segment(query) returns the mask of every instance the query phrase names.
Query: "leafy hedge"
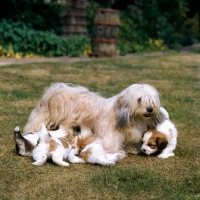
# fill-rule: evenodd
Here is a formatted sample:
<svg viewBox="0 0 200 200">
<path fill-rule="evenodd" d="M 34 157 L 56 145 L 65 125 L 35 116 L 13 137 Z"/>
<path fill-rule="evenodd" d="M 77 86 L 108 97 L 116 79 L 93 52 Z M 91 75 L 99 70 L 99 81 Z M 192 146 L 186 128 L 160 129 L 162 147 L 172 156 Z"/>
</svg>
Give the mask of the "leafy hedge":
<svg viewBox="0 0 200 200">
<path fill-rule="evenodd" d="M 44 30 L 42 31 L 52 30 L 59 31 L 60 26 L 61 10 L 63 8 L 63 4 L 60 3 L 65 1 L 63 0 L 51 0 L 48 4 L 47 2 L 46 4 L 44 0 L 3 0 L 2 2 L 1 0 L 0 13 L 0 19 L 10 19 L 13 21 L 21 21 L 27 24 L 28 23 L 32 25 L 35 30 Z M 67 5 L 65 7 L 67 10 Z"/>
<path fill-rule="evenodd" d="M 79 56 L 83 54 L 84 50 L 90 46 L 90 40 L 87 36 L 83 35 L 79 36 L 74 36 L 63 38 L 57 35 L 51 31 L 35 31 L 32 27 L 25 24 L 21 22 L 13 22 L 4 19 L 0 21 L 0 56 L 5 56 L 12 57 L 16 54 L 20 56 L 32 55 L 49 56 L 47 57 L 60 56 L 66 56 L 64 55 L 73 56 Z"/>
</svg>

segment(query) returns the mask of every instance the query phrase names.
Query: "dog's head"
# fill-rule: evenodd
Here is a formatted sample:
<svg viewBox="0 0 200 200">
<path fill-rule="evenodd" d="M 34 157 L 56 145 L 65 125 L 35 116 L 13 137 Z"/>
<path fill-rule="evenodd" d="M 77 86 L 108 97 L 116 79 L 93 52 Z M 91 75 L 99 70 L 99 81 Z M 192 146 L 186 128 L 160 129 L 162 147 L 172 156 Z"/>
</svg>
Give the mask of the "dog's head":
<svg viewBox="0 0 200 200">
<path fill-rule="evenodd" d="M 142 146 L 141 148 L 142 152 L 148 155 L 152 154 L 158 151 L 161 151 L 167 147 L 168 141 L 165 135 L 157 130 L 151 129 L 144 133 L 142 140 Z"/>
<path fill-rule="evenodd" d="M 18 155 L 27 156 L 32 156 L 32 152 L 33 150 L 37 144 L 38 140 L 39 139 L 37 134 L 33 133 L 29 133 L 23 136 L 21 134 L 19 127 L 17 127 L 19 126 L 15 127 L 14 132 L 14 138 L 15 146 L 15 150 Z"/>
<path fill-rule="evenodd" d="M 164 118 L 164 114 L 160 108 L 160 96 L 157 90 L 153 87 L 149 85 L 145 84 L 134 84 L 128 88 L 118 95 L 116 102 L 117 123 L 117 127 L 121 128 L 126 126 L 130 126 L 136 123 L 138 123 L 151 127 L 155 127 L 158 122 L 162 122 Z"/>
</svg>

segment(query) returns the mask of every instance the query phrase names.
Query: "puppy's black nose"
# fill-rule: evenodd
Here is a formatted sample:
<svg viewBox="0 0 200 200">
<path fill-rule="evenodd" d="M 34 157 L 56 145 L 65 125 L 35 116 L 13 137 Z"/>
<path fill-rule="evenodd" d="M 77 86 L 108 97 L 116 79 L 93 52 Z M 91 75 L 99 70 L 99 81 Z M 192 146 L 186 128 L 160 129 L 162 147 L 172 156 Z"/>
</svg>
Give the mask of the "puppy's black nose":
<svg viewBox="0 0 200 200">
<path fill-rule="evenodd" d="M 149 107 L 145 110 L 148 110 L 146 111 L 150 113 L 154 110 L 153 109 L 152 107 Z"/>
<path fill-rule="evenodd" d="M 144 149 L 141 150 L 145 153 L 147 151 Z"/>
</svg>

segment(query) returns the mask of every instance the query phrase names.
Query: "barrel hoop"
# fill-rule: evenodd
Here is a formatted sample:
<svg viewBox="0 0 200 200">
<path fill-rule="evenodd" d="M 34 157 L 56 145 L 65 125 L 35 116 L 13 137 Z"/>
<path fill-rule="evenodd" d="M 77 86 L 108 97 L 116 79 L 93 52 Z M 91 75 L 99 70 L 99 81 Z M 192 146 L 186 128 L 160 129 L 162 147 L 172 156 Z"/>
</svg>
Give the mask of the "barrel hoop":
<svg viewBox="0 0 200 200">
<path fill-rule="evenodd" d="M 94 21 L 94 24 L 98 24 L 107 25 L 114 25 L 119 26 L 119 23 L 117 22 L 101 21 Z"/>
<path fill-rule="evenodd" d="M 114 44 L 118 43 L 118 40 L 114 39 L 98 38 L 92 38 L 92 41 L 94 42 L 98 42 L 102 43 L 100 42 L 111 43 L 116 43 Z"/>
<path fill-rule="evenodd" d="M 107 12 L 111 12 L 118 13 L 120 11 L 116 10 L 107 8 L 97 8 L 96 11 L 100 11 L 101 12 L 102 11 Z"/>
</svg>

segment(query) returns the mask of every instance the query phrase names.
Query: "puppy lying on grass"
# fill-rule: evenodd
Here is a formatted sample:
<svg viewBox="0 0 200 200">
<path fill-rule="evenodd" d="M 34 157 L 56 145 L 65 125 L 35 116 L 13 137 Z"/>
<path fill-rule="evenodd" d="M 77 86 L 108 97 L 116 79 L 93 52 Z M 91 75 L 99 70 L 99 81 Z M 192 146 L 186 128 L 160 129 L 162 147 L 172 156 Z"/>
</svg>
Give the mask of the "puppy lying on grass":
<svg viewBox="0 0 200 200">
<path fill-rule="evenodd" d="M 48 132 L 45 126 L 42 124 L 39 132 L 33 134 L 33 133 L 26 134 L 25 136 L 22 136 L 20 132 L 19 127 L 16 127 L 14 131 L 14 138 L 16 145 L 16 152 L 20 155 L 28 156 L 32 156 L 35 161 L 32 165 L 41 165 L 45 163 L 48 158 L 50 158 L 57 164 L 65 167 L 69 166 L 69 163 L 63 160 L 67 158 L 72 163 L 85 163 L 85 162 L 102 165 L 109 166 L 115 165 L 117 161 L 122 159 L 126 156 L 120 153 L 116 153 L 110 154 L 105 151 L 102 146 L 101 139 L 98 138 L 92 135 L 92 132 L 86 128 L 82 128 L 81 134 L 75 136 L 72 132 L 66 133 L 62 127 L 55 131 Z M 79 157 L 75 155 L 75 154 L 79 154 Z"/>
<path fill-rule="evenodd" d="M 176 155 L 172 152 L 175 150 L 177 144 L 177 140 L 178 132 L 175 126 L 169 119 L 165 119 L 164 121 L 156 126 L 156 129 L 151 129 L 144 133 L 142 140 L 142 144 L 143 143 L 141 148 L 142 152 L 148 155 L 161 151 L 161 153 L 156 157 L 162 158 L 166 158 Z"/>
</svg>

